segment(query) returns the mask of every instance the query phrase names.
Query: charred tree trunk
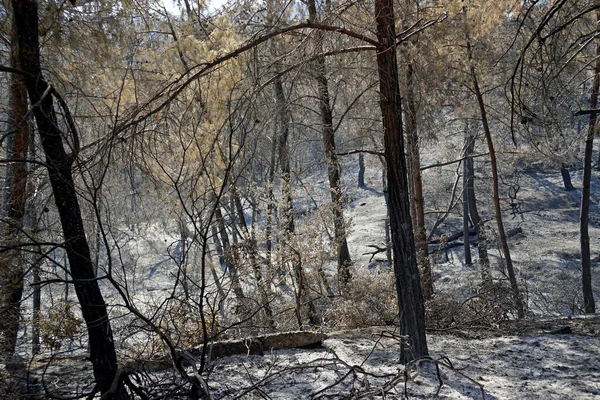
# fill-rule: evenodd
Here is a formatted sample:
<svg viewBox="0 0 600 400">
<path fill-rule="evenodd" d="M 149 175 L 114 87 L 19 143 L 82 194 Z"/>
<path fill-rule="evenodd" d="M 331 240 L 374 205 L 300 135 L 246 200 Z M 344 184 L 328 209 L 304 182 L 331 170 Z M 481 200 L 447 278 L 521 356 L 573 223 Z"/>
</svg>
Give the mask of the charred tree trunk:
<svg viewBox="0 0 600 400">
<path fill-rule="evenodd" d="M 278 144 L 278 149 L 280 176 L 283 198 L 283 205 L 281 213 L 282 229 L 284 233 L 279 241 L 281 251 L 284 255 L 282 259 L 290 261 L 298 284 L 297 299 L 307 306 L 310 324 L 316 324 L 316 309 L 309 293 L 305 272 L 300 257 L 296 257 L 297 251 L 293 246 L 292 239 L 295 235 L 295 228 L 293 204 L 293 194 L 289 146 L 288 142 L 290 131 L 289 111 L 282 80 L 280 75 L 276 75 L 273 81 L 279 131 Z M 267 7 L 268 19 L 272 22 L 276 11 L 273 2 L 267 1 Z M 272 52 L 276 58 L 277 54 L 274 42 Z M 280 66 L 276 64 L 274 73 L 278 73 Z"/>
<path fill-rule="evenodd" d="M 240 305 L 244 300 L 245 296 L 240 283 L 236 262 L 227 232 L 224 219 L 219 205 L 215 209 L 215 217 L 218 227 L 218 233 L 216 227 L 213 227 L 213 239 L 219 255 L 220 264 L 230 276 L 232 289 Z"/>
<path fill-rule="evenodd" d="M 469 173 L 469 168 L 467 162 L 467 158 L 464 159 L 463 166 L 463 191 L 462 195 L 463 209 L 463 227 L 464 247 L 465 265 L 472 265 L 472 259 L 469 236 L 469 186 L 468 181 L 472 178 Z M 472 151 L 471 138 L 467 136 L 464 149 L 464 156 L 467 157 L 467 151 Z M 465 134 L 467 134 L 468 124 L 465 129 Z"/>
<path fill-rule="evenodd" d="M 466 161 L 463 165 L 463 191 L 462 195 L 463 211 L 463 237 L 465 238 L 464 243 L 464 249 L 465 265 L 472 265 L 472 260 L 469 237 L 469 217 L 468 196 L 467 173 Z"/>
<path fill-rule="evenodd" d="M 40 348 L 40 317 L 42 296 L 41 277 L 41 266 L 44 258 L 41 246 L 37 246 L 37 254 L 39 255 L 33 262 L 31 267 L 33 278 L 32 309 L 32 353 L 35 354 L 39 352 Z M 38 205 L 36 201 L 30 201 L 27 210 L 27 221 L 28 227 L 34 236 L 39 232 Z M 34 135 L 30 135 L 29 146 L 29 156 L 32 161 L 37 161 L 38 157 Z M 28 188 L 29 193 L 33 192 L 37 188 Z"/>
<path fill-rule="evenodd" d="M 273 330 L 275 329 L 275 324 L 270 304 L 270 299 L 271 295 L 269 290 L 270 284 L 269 282 L 265 282 L 261 268 L 257 258 L 257 248 L 256 243 L 249 230 L 246 221 L 241 200 L 234 182 L 230 183 L 231 192 L 234 202 L 235 208 L 242 231 L 245 246 L 255 277 L 263 309 L 264 309 L 265 317 L 268 329 Z"/>
<path fill-rule="evenodd" d="M 387 179 L 387 168 L 385 160 L 385 157 L 380 157 L 381 161 L 383 165 L 382 174 L 382 190 L 384 194 L 384 200 L 386 208 L 386 217 L 384 223 L 384 229 L 386 249 L 386 259 L 389 266 L 393 266 L 392 247 L 392 242 L 390 228 L 390 216 L 389 199 Z"/>
<path fill-rule="evenodd" d="M 566 165 L 562 163 L 561 168 L 561 174 L 563 181 L 564 186 L 566 191 L 570 191 L 575 190 L 574 186 L 572 184 L 571 177 L 568 169 Z"/>
<path fill-rule="evenodd" d="M 188 254 L 190 250 L 188 248 L 187 243 L 190 233 L 183 216 L 177 222 L 179 227 L 180 239 L 179 252 L 174 254 L 174 260 L 179 269 L 180 279 L 184 292 L 185 298 L 189 300 L 190 296 L 189 290 L 188 263 Z"/>
<path fill-rule="evenodd" d="M 434 292 L 431 265 L 429 261 L 426 233 L 424 210 L 424 203 L 422 181 L 420 166 L 420 159 L 418 129 L 417 112 L 417 107 L 414 90 L 416 85 L 415 75 L 413 61 L 407 53 L 408 62 L 406 74 L 406 90 L 404 111 L 406 119 L 407 165 L 409 174 L 411 201 L 411 211 L 417 259 L 417 264 L 419 268 L 424 298 L 429 300 L 432 296 Z"/>
<path fill-rule="evenodd" d="M 282 214 L 284 237 L 280 241 L 282 251 L 287 252 L 290 250 L 294 253 L 295 251 L 290 243 L 290 239 L 295 233 L 295 225 L 293 211 L 293 201 L 291 172 L 288 141 L 289 135 L 289 119 L 287 106 L 281 78 L 277 77 L 274 83 L 278 113 L 281 131 L 279 138 L 279 164 L 281 172 L 281 182 L 284 199 Z M 306 278 L 300 258 L 291 253 L 290 258 L 298 286 L 297 295 L 298 307 L 305 303 L 308 310 L 309 319 L 312 324 L 318 323 L 314 317 L 316 314 L 316 310 L 312 301 L 309 296 Z M 301 314 L 301 310 L 299 308 L 296 313 Z M 300 319 L 299 324 L 301 328 L 303 324 Z"/>
<path fill-rule="evenodd" d="M 325 57 L 319 56 L 315 62 L 315 77 L 317 82 L 321 121 L 322 134 L 328 171 L 331 199 L 333 207 L 334 227 L 335 244 L 337 248 L 338 260 L 338 277 L 341 287 L 347 284 L 351 278 L 350 269 L 351 259 L 347 242 L 345 221 L 343 211 L 343 199 L 340 178 L 340 167 L 336 152 L 332 111 L 328 88 L 328 81 L 326 75 L 326 68 Z M 309 19 L 311 23 L 318 23 L 318 18 L 315 0 L 307 0 L 309 15 Z M 316 51 L 322 53 L 322 31 L 315 32 L 317 42 L 316 47 Z"/>
<path fill-rule="evenodd" d="M 271 281 L 273 277 L 272 252 L 273 248 L 273 221 L 275 210 L 275 203 L 274 188 L 276 165 L 277 142 L 274 135 L 272 142 L 268 179 L 267 200 L 267 205 L 265 234 L 266 238 L 265 242 L 266 252 L 266 259 L 268 275 L 268 280 Z"/>
<path fill-rule="evenodd" d="M 24 119 L 27 113 L 27 93 L 23 77 L 13 73 L 10 77 L 10 102 L 12 115 L 10 121 L 10 133 L 7 140 L 7 159 L 13 161 L 7 166 L 5 185 L 6 190 L 3 215 L 8 220 L 0 226 L 0 236 L 6 249 L 0 256 L 0 317 L 3 321 L 0 325 L 0 357 L 11 357 L 14 353 L 17 339 L 20 314 L 20 307 L 23 290 L 24 267 L 20 249 L 14 246 L 19 242 L 23 225 L 23 219 L 25 211 L 26 191 L 28 172 L 26 161 L 29 148 L 29 131 L 27 121 Z M 11 34 L 11 45 L 10 62 L 12 68 L 20 69 L 17 30 L 13 15 Z"/>
<path fill-rule="evenodd" d="M 365 171 L 364 154 L 361 152 L 359 152 L 358 159 L 359 170 L 358 173 L 358 188 L 364 189 L 366 187 L 365 182 Z"/>
<path fill-rule="evenodd" d="M 303 313 L 306 312 L 308 319 L 310 325 L 315 326 L 320 325 L 321 323 L 316 310 L 309 293 L 303 266 L 302 256 L 297 250 L 292 248 L 294 260 L 292 262 L 294 266 L 294 270 L 296 275 L 297 288 L 296 295 L 296 313 L 299 330 L 304 330 L 305 326 L 303 322 Z"/>
<path fill-rule="evenodd" d="M 584 168 L 582 186 L 582 191 L 580 215 L 580 237 L 582 268 L 582 286 L 584 306 L 585 313 L 595 313 L 596 309 L 592 285 L 590 243 L 588 226 L 589 224 L 589 217 L 592 164 L 593 140 L 597 130 L 597 114 L 593 113 L 590 116 L 586 141 L 584 157 Z M 598 105 L 598 98 L 600 83 L 600 43 L 596 43 L 596 61 L 594 71 L 594 79 L 592 91 L 590 99 L 590 109 L 595 110 Z M 597 24 L 600 24 L 600 13 L 596 13 Z M 596 30 L 600 32 L 600 25 Z"/>
<path fill-rule="evenodd" d="M 293 211 L 293 204 L 292 183 L 290 162 L 288 141 L 289 137 L 289 119 L 283 84 L 280 77 L 276 77 L 274 84 L 278 113 L 278 117 L 280 124 L 280 132 L 278 140 L 278 146 L 279 164 L 281 172 L 281 180 L 282 190 L 284 198 L 282 214 L 284 232 L 295 232 L 295 225 Z"/>
<path fill-rule="evenodd" d="M 401 358 L 404 363 L 428 355 L 425 331 L 425 320 L 424 303 L 416 257 L 409 201 L 409 190 L 402 129 L 401 102 L 395 44 L 396 40 L 393 0 L 375 0 L 375 16 L 378 42 L 377 55 L 378 72 L 380 84 L 380 105 L 383 119 L 385 152 L 388 176 L 388 190 L 391 234 L 394 257 L 394 268 L 400 315 L 401 333 L 408 336 L 408 348 L 402 347 Z"/>
<path fill-rule="evenodd" d="M 31 331 L 32 353 L 37 354 L 40 350 L 40 322 L 41 300 L 42 291 L 41 284 L 41 267 L 43 260 L 42 246 L 37 246 L 37 257 L 33 262 L 31 267 L 33 278 L 32 309 L 32 324 Z M 38 205 L 35 201 L 29 201 L 27 208 L 27 215 L 26 219 L 27 227 L 34 237 L 39 232 Z M 30 135 L 29 146 L 29 156 L 32 161 L 37 161 L 37 153 L 35 139 L 35 135 Z M 34 192 L 35 188 L 28 188 L 28 193 Z"/>
<path fill-rule="evenodd" d="M 525 309 L 517 281 L 505 231 L 502 218 L 498 184 L 499 180 L 497 166 L 497 160 L 492 137 L 487 118 L 487 113 L 483 99 L 483 96 L 479 86 L 477 75 L 475 69 L 471 45 L 467 36 L 467 46 L 468 60 L 470 64 L 470 71 L 473 87 L 480 111 L 483 128 L 487 143 L 490 159 L 492 173 L 493 195 L 495 214 L 499 237 L 511 287 L 513 292 L 513 298 L 517 311 L 518 318 L 521 319 L 525 317 Z"/>
<path fill-rule="evenodd" d="M 77 149 L 77 133 L 72 131 L 75 150 L 74 156 L 68 155 L 64 148 L 63 139 L 64 133 L 60 131 L 53 103 L 52 89 L 43 79 L 40 62 L 37 3 L 33 0 L 13 0 L 19 43 L 19 61 L 23 71 L 30 102 L 36 106 L 33 110 L 46 160 L 49 177 L 57 209 L 59 214 L 65 242 L 64 246 L 68 257 L 70 270 L 81 309 L 87 327 L 90 353 L 96 384 L 96 390 L 106 394 L 110 389 L 118 369 L 115 348 L 106 304 L 100 291 L 95 275 L 88 242 L 85 235 L 83 223 L 72 172 L 72 165 Z M 126 394 L 124 389 L 119 389 L 116 397 L 125 398 Z"/>
<path fill-rule="evenodd" d="M 37 354 L 40 349 L 40 322 L 41 300 L 41 282 L 40 269 L 41 259 L 35 261 L 32 267 L 33 279 L 32 311 L 32 353 Z"/>
<path fill-rule="evenodd" d="M 466 181 L 467 200 L 469 213 L 471 221 L 475 228 L 478 238 L 478 250 L 479 262 L 482 278 L 482 284 L 485 286 L 491 285 L 492 281 L 490 269 L 490 264 L 487 249 L 487 241 L 484 223 L 478 212 L 475 190 L 474 179 L 474 166 L 473 158 L 466 158 L 464 162 L 465 170 L 465 174 L 464 178 Z M 465 128 L 466 137 L 465 140 L 465 158 L 473 154 L 475 142 L 475 136 L 468 133 L 468 123 Z"/>
</svg>

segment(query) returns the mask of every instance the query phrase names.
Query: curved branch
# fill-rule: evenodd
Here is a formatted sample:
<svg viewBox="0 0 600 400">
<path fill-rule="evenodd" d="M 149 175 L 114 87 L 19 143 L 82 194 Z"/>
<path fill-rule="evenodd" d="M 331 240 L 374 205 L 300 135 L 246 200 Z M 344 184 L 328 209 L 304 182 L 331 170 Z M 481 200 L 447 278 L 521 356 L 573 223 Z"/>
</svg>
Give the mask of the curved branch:
<svg viewBox="0 0 600 400">
<path fill-rule="evenodd" d="M 374 51 L 377 49 L 372 46 L 357 46 L 355 47 L 345 48 L 317 54 L 312 56 L 307 59 L 304 59 L 300 62 L 290 66 L 287 68 L 281 71 L 261 85 L 260 90 L 268 86 L 273 83 L 276 79 L 280 78 L 295 69 L 305 65 L 309 62 L 317 60 L 323 57 L 328 57 L 337 55 L 341 54 L 345 54 L 366 51 Z M 373 86 L 374 85 L 370 85 L 369 88 Z"/>
<path fill-rule="evenodd" d="M 459 163 L 467 159 L 475 158 L 489 155 L 489 152 L 485 152 L 487 153 L 477 154 L 471 155 L 463 157 L 462 158 L 450 161 L 433 164 L 421 167 L 420 169 L 421 171 L 437 167 L 447 166 L 452 164 Z"/>
<path fill-rule="evenodd" d="M 71 160 L 76 159 L 79 153 L 80 149 L 80 144 L 79 135 L 73 118 L 69 108 L 65 101 L 62 97 L 56 90 L 53 86 L 48 86 L 52 88 L 51 92 L 57 100 L 59 104 L 63 110 L 67 125 L 71 133 L 73 141 L 73 152 L 69 156 Z"/>
<path fill-rule="evenodd" d="M 34 75 L 20 69 L 7 66 L 3 65 L 0 65 L 0 70 L 1 72 L 5 72 L 17 74 L 23 76 L 34 77 Z"/>
<path fill-rule="evenodd" d="M 600 5 L 593 5 L 588 8 L 572 17 L 564 23 L 559 26 L 544 36 L 542 36 L 539 38 L 543 41 L 559 32 L 563 30 L 578 19 L 596 10 L 600 9 Z"/>
<path fill-rule="evenodd" d="M 509 80 L 510 84 L 510 98 L 511 110 L 510 127 L 513 143 L 516 143 L 514 124 L 515 109 L 516 97 L 520 98 L 521 87 L 516 88 L 517 84 L 516 81 L 518 72 L 521 71 L 521 75 L 522 77 L 523 66 L 525 59 L 525 55 L 535 40 L 537 38 L 541 38 L 541 34 L 543 30 L 549 23 L 557 12 L 558 12 L 568 0 L 561 0 L 554 4 L 551 8 L 545 15 L 535 31 L 530 37 L 517 59 L 513 71 Z M 527 16 L 537 3 L 536 0 L 528 9 L 526 15 Z M 518 28 L 521 29 L 522 25 Z"/>
<path fill-rule="evenodd" d="M 421 26 L 417 27 L 422 21 L 422 19 L 420 19 L 416 22 L 410 27 L 396 35 L 397 40 L 396 45 L 406 41 L 411 37 L 438 23 L 443 22 L 448 17 L 448 13 L 442 13 L 438 18 L 434 20 L 430 20 Z"/>
<path fill-rule="evenodd" d="M 350 155 L 360 153 L 365 153 L 379 156 L 383 156 L 384 152 L 381 150 L 357 149 L 359 150 L 353 150 L 345 152 L 339 152 L 335 154 L 339 156 L 343 156 Z"/>
<path fill-rule="evenodd" d="M 204 76 L 217 66 L 240 55 L 253 48 L 277 36 L 290 32 L 303 29 L 308 28 L 339 33 L 362 41 L 375 47 L 379 46 L 377 41 L 370 38 L 362 34 L 340 27 L 310 23 L 306 22 L 275 30 L 251 41 L 244 45 L 222 56 L 216 58 L 212 61 L 196 65 L 186 72 L 139 108 L 133 112 L 128 121 L 119 126 L 115 126 L 113 134 L 118 134 L 160 112 L 184 90 L 188 86 L 193 82 Z M 163 102 L 151 109 L 145 114 L 137 118 L 135 117 L 141 114 L 143 110 L 151 106 L 152 103 L 164 97 L 167 96 Z M 173 90 L 170 94 L 168 93 L 172 88 Z M 192 71 L 198 69 L 196 73 Z"/>
</svg>

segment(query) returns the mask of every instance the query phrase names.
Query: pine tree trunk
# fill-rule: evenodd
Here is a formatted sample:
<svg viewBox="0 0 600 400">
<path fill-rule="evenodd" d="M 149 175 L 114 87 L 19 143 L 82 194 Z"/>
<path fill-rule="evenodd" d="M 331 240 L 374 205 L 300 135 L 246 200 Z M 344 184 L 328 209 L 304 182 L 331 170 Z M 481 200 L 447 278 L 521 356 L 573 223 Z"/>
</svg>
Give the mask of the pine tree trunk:
<svg viewBox="0 0 600 400">
<path fill-rule="evenodd" d="M 240 304 L 244 302 L 245 296 L 241 286 L 234 254 L 229 239 L 220 206 L 215 207 L 215 217 L 218 228 L 218 233 L 216 227 L 213 226 L 213 239 L 219 255 L 220 264 L 230 276 L 232 288 L 238 302 Z"/>
<path fill-rule="evenodd" d="M 274 82 L 274 86 L 278 112 L 278 117 L 280 124 L 280 131 L 278 139 L 278 146 L 279 164 L 281 172 L 280 176 L 284 200 L 283 203 L 282 217 L 284 230 L 287 232 L 295 232 L 295 227 L 293 209 L 293 204 L 292 183 L 290 161 L 288 141 L 289 137 L 289 118 L 283 86 L 282 79 L 278 76 Z"/>
<path fill-rule="evenodd" d="M 466 265 L 472 265 L 472 260 L 470 244 L 469 223 L 468 191 L 467 176 L 467 170 L 466 161 L 463 164 L 463 194 L 462 198 L 463 212 L 463 227 L 464 249 L 464 256 Z"/>
<path fill-rule="evenodd" d="M 34 114 L 46 159 L 47 168 L 57 209 L 59 214 L 65 242 L 64 246 L 68 257 L 70 270 L 81 309 L 87 327 L 90 353 L 97 390 L 104 394 L 109 391 L 118 369 L 117 360 L 107 307 L 95 278 L 89 246 L 86 238 L 79 204 L 72 174 L 73 158 L 66 153 L 63 143 L 64 133 L 60 131 L 49 86 L 43 79 L 40 62 L 37 3 L 32 0 L 13 0 L 12 4 L 15 12 L 19 42 L 19 59 L 21 67 L 24 71 L 25 82 L 31 103 L 37 105 L 34 110 Z M 116 397 L 123 398 L 127 395 L 122 388 Z"/>
<path fill-rule="evenodd" d="M 274 189 L 276 165 L 277 142 L 275 139 L 275 135 L 273 135 L 269 169 L 268 178 L 267 201 L 267 205 L 265 235 L 266 259 L 268 275 L 268 280 L 272 282 L 274 273 L 272 262 L 273 240 L 273 222 L 275 210 L 275 202 Z"/>
<path fill-rule="evenodd" d="M 472 158 L 466 158 L 464 162 L 465 170 L 465 178 L 467 186 L 467 199 L 470 218 L 475 228 L 478 238 L 478 247 L 479 265 L 481 273 L 483 286 L 488 286 L 492 284 L 492 279 L 490 269 L 490 264 L 487 249 L 487 241 L 484 223 L 480 217 L 477 206 L 474 181 L 474 167 Z M 466 139 L 465 137 L 465 157 L 472 155 L 475 143 L 475 136 L 468 133 L 468 122 L 465 128 Z"/>
<path fill-rule="evenodd" d="M 40 349 L 40 321 L 41 299 L 41 286 L 40 267 L 41 259 L 36 261 L 32 267 L 33 279 L 32 312 L 32 353 L 37 354 Z"/>
<path fill-rule="evenodd" d="M 386 208 L 386 216 L 384 224 L 384 230 L 386 249 L 386 259 L 389 266 L 393 266 L 392 247 L 392 242 L 390 228 L 390 214 L 389 199 L 387 179 L 387 167 L 385 157 L 379 157 L 382 164 L 382 190 L 384 194 L 384 200 Z"/>
<path fill-rule="evenodd" d="M 343 211 L 343 199 L 340 178 L 340 167 L 336 152 L 332 111 L 328 88 L 328 81 L 326 75 L 326 65 L 324 57 L 318 57 L 315 61 L 315 77 L 317 82 L 321 121 L 322 134 L 328 172 L 331 199 L 333 207 L 334 229 L 335 244 L 337 248 L 338 260 L 338 277 L 341 288 L 351 280 L 350 268 L 351 260 L 347 242 L 345 221 Z M 308 0 L 307 3 L 309 14 L 309 19 L 311 23 L 318 23 L 318 18 L 315 0 Z M 316 38 L 316 52 L 322 53 L 322 31 L 315 32 Z"/>
<path fill-rule="evenodd" d="M 589 121 L 588 132 L 586 140 L 584 158 L 584 166 L 580 215 L 580 237 L 582 268 L 582 285 L 584 308 L 585 314 L 595 313 L 596 309 L 595 304 L 595 300 L 593 295 L 589 230 L 589 216 L 592 166 L 593 138 L 596 133 L 597 114 L 591 113 Z M 592 91 L 590 99 L 590 109 L 595 110 L 598 105 L 598 98 L 600 83 L 600 43 L 596 44 L 596 61 L 594 71 L 594 78 Z M 600 12 L 596 16 L 598 25 L 600 23 Z M 600 31 L 600 26 L 598 26 L 596 31 Z"/>
<path fill-rule="evenodd" d="M 180 279 L 186 300 L 190 299 L 189 287 L 188 268 L 188 256 L 189 250 L 187 247 L 187 242 L 189 235 L 189 231 L 185 221 L 182 216 L 177 222 L 178 224 L 180 236 L 179 243 L 180 243 L 179 252 L 176 256 L 175 262 L 179 269 Z"/>
<path fill-rule="evenodd" d="M 288 141 L 289 135 L 289 120 L 287 104 L 283 88 L 283 84 L 280 77 L 276 77 L 274 84 L 281 131 L 279 138 L 279 164 L 281 172 L 281 181 L 283 196 L 283 208 L 282 213 L 284 237 L 280 240 L 282 252 L 287 253 L 295 253 L 296 251 L 291 247 L 290 242 L 291 237 L 295 235 L 295 225 L 293 211 L 293 201 L 291 171 L 290 162 Z M 296 256 L 298 254 L 290 254 L 290 258 L 295 275 L 298 287 L 297 296 L 297 312 L 300 317 L 299 324 L 302 327 L 301 311 L 304 307 L 302 303 L 305 303 L 308 310 L 309 320 L 313 325 L 315 321 L 316 310 L 313 303 L 309 296 L 307 284 L 301 258 Z"/>
<path fill-rule="evenodd" d="M 501 208 L 499 194 L 499 179 L 498 175 L 496 155 L 487 118 L 487 113 L 483 99 L 483 96 L 479 86 L 473 59 L 471 45 L 467 37 L 467 44 L 468 60 L 471 65 L 470 70 L 474 91 L 476 96 L 480 111 L 483 128 L 488 147 L 492 172 L 493 196 L 495 210 L 495 214 L 499 237 L 511 287 L 513 292 L 513 298 L 517 311 L 518 318 L 521 319 L 525 317 L 525 309 L 518 285 L 503 223 L 501 212 Z"/>
<path fill-rule="evenodd" d="M 401 110 L 395 42 L 396 40 L 393 0 L 375 0 L 375 18 L 377 26 L 377 37 L 379 45 L 377 49 L 377 61 L 380 86 L 380 105 L 383 119 L 385 152 L 388 176 L 388 190 L 391 234 L 394 257 L 394 268 L 400 315 L 401 333 L 408 336 L 408 348 L 402 347 L 401 360 L 405 363 L 428 355 L 425 331 L 425 322 L 424 301 L 417 264 L 409 201 L 409 189 L 403 139 Z"/>
<path fill-rule="evenodd" d="M 358 158 L 359 171 L 358 172 L 358 188 L 364 189 L 366 187 L 365 182 L 365 171 L 364 154 L 360 151 Z"/>
<path fill-rule="evenodd" d="M 41 300 L 42 291 L 41 284 L 41 265 L 43 260 L 42 255 L 42 247 L 37 245 L 37 253 L 39 255 L 33 262 L 31 268 L 33 277 L 32 310 L 32 324 L 31 333 L 32 353 L 37 354 L 40 349 L 40 322 Z M 28 202 L 26 222 L 27 226 L 31 234 L 35 235 L 39 228 L 37 215 L 38 211 L 38 204 L 34 201 Z M 31 160 L 37 160 L 37 153 L 36 149 L 35 136 L 30 135 L 29 146 L 29 156 Z M 27 190 L 31 193 L 31 188 Z"/>
<path fill-rule="evenodd" d="M 13 73 L 10 77 L 10 102 L 12 114 L 9 127 L 12 131 L 7 140 L 7 159 L 14 161 L 8 165 L 4 187 L 6 188 L 3 215 L 7 217 L 7 222 L 0 225 L 0 237 L 9 250 L 0 254 L 0 315 L 2 319 L 0 326 L 0 357 L 10 356 L 14 354 L 16 345 L 20 315 L 20 308 L 23 289 L 24 260 L 18 247 L 10 248 L 18 244 L 22 229 L 26 198 L 26 188 L 28 176 L 27 164 L 23 161 L 27 158 L 29 147 L 29 136 L 28 123 L 24 118 L 27 113 L 27 93 L 23 77 Z M 13 18 L 11 33 L 11 43 L 10 62 L 12 68 L 20 69 L 17 33 L 17 27 Z"/>
<path fill-rule="evenodd" d="M 561 168 L 561 178 L 562 176 L 564 186 L 566 191 L 571 191 L 575 189 L 573 185 L 572 184 L 571 177 L 568 169 L 566 165 L 562 163 Z"/>
<path fill-rule="evenodd" d="M 407 165 L 409 173 L 411 201 L 411 212 L 415 241 L 417 259 L 417 263 L 421 276 L 421 281 L 423 293 L 425 299 L 430 299 L 434 293 L 431 265 L 429 261 L 424 212 L 424 203 L 422 181 L 420 166 L 420 159 L 416 100 L 414 91 L 416 84 L 414 73 L 414 69 L 413 60 L 409 58 L 406 73 L 406 91 L 405 100 L 406 106 L 404 110 L 406 121 Z M 408 53 L 406 57 L 411 57 Z"/>
<path fill-rule="evenodd" d="M 283 198 L 283 205 L 281 213 L 281 217 L 284 235 L 279 241 L 282 254 L 288 254 L 298 285 L 297 299 L 299 303 L 297 304 L 305 303 L 309 313 L 309 319 L 312 324 L 315 320 L 316 310 L 312 301 L 310 298 L 304 268 L 301 261 L 301 258 L 296 256 L 298 254 L 291 244 L 291 239 L 295 234 L 295 228 L 293 204 L 293 191 L 290 161 L 290 154 L 288 141 L 290 132 L 289 110 L 283 87 L 281 76 L 277 75 L 273 82 L 277 112 L 277 117 L 279 124 L 278 149 L 280 176 Z M 274 5 L 269 2 L 268 7 L 269 20 L 273 20 Z M 277 56 L 274 46 L 272 49 L 274 56 Z M 275 73 L 280 69 L 276 64 Z M 296 310 L 299 314 L 300 309 Z M 301 320 L 298 324 L 302 325 Z"/>
</svg>

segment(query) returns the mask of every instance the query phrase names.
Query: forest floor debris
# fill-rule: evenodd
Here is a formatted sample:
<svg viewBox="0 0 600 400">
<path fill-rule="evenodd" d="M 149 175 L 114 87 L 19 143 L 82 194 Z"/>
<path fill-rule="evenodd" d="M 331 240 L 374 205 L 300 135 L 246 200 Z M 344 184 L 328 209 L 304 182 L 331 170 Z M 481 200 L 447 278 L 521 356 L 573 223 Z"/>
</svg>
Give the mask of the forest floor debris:
<svg viewBox="0 0 600 400">
<path fill-rule="evenodd" d="M 220 358 L 210 363 L 206 380 L 215 399 L 308 399 L 377 398 L 396 399 L 410 398 L 425 399 L 436 395 L 441 399 L 482 399 L 482 389 L 486 399 L 600 399 L 600 316 L 550 320 L 544 322 L 511 324 L 502 335 L 471 339 L 453 335 L 432 334 L 428 336 L 431 358 L 439 361 L 439 375 L 434 365 L 412 366 L 407 374 L 399 361 L 400 343 L 393 327 L 376 327 L 330 333 L 321 347 L 302 349 L 288 349 L 268 351 L 263 355 L 238 355 Z M 85 390 L 91 371 L 85 359 L 74 355 L 35 361 L 29 380 L 53 392 L 53 387 Z M 148 376 L 164 374 L 168 371 L 145 371 Z M 564 334 L 564 327 L 570 327 L 570 333 Z"/>
</svg>

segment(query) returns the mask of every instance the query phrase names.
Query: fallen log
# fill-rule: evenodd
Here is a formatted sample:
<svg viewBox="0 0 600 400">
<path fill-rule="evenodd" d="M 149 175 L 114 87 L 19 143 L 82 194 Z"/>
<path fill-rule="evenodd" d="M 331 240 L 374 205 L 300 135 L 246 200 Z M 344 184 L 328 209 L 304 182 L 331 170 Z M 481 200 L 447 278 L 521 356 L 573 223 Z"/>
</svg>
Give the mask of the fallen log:
<svg viewBox="0 0 600 400">
<path fill-rule="evenodd" d="M 236 355 L 263 355 L 272 350 L 278 350 L 294 348 L 319 347 L 328 336 L 324 333 L 305 331 L 298 331 L 294 332 L 287 332 L 247 338 L 238 340 L 233 340 L 213 342 L 207 346 L 206 355 L 207 359 L 212 361 L 219 358 Z M 156 371 L 168 369 L 173 367 L 174 363 L 170 356 L 165 355 L 144 360 L 132 360 L 125 365 L 127 369 L 134 370 L 152 370 Z M 194 362 L 202 356 L 203 346 L 190 349 L 184 349 L 178 353 L 187 364 Z"/>
<path fill-rule="evenodd" d="M 441 251 L 447 250 L 452 248 L 464 246 L 464 241 L 459 241 L 455 239 L 444 242 L 440 242 L 439 238 L 428 243 L 428 254 L 432 254 Z M 523 233 L 522 228 L 519 227 L 508 230 L 505 235 L 510 238 L 519 234 Z M 472 246 L 478 246 L 478 237 L 471 238 L 471 230 L 469 243 Z M 462 237 L 462 231 L 459 236 L 457 231 L 456 233 L 448 237 L 449 238 L 452 236 L 458 236 L 458 238 Z"/>
<path fill-rule="evenodd" d="M 428 247 L 428 254 L 432 254 L 438 252 L 438 251 L 442 251 L 458 247 L 464 246 L 464 242 L 462 241 L 454 241 L 449 243 L 433 244 L 429 244 Z M 478 239 L 473 239 L 469 241 L 469 242 L 471 246 L 477 246 L 478 244 Z"/>
<path fill-rule="evenodd" d="M 428 241 L 428 244 L 438 244 L 444 242 L 448 243 L 456 240 L 462 237 L 463 237 L 463 231 L 462 230 L 453 233 L 449 235 L 442 235 L 435 239 Z M 475 228 L 471 228 L 470 230 L 469 228 L 469 235 L 472 236 L 476 234 L 476 232 Z"/>
<path fill-rule="evenodd" d="M 327 337 L 324 333 L 305 331 L 299 331 L 295 332 L 287 332 L 248 338 L 240 340 L 223 341 L 211 343 L 208 347 L 207 354 L 210 360 L 227 356 L 246 354 L 263 355 L 267 352 L 274 350 L 320 346 Z M 201 348 L 195 349 L 199 357 L 201 352 Z"/>
</svg>

